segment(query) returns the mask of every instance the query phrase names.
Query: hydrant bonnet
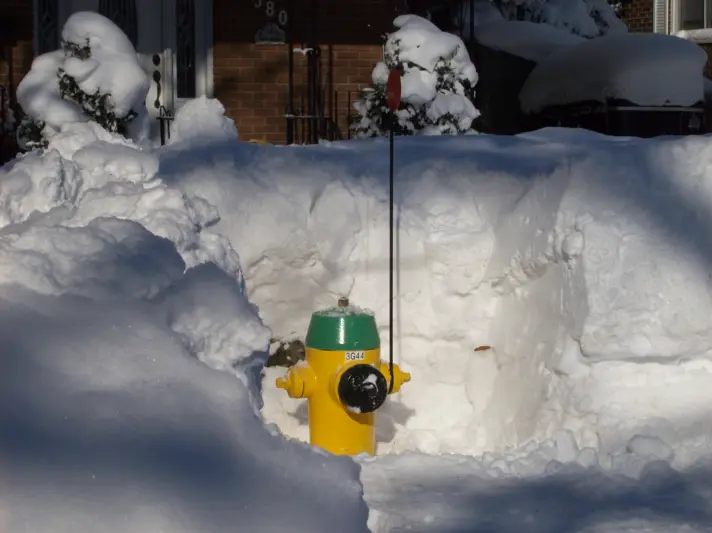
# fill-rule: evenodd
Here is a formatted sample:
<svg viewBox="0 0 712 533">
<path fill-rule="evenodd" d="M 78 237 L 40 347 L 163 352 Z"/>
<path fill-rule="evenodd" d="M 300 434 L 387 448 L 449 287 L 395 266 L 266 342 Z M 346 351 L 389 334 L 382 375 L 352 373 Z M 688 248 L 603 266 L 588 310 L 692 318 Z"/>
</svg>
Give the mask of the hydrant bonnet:
<svg viewBox="0 0 712 533">
<path fill-rule="evenodd" d="M 374 316 L 366 311 L 353 307 L 336 307 L 313 312 L 307 333 L 305 345 L 314 349 L 330 351 L 354 351 L 371 350 L 380 348 L 380 340 Z"/>
</svg>

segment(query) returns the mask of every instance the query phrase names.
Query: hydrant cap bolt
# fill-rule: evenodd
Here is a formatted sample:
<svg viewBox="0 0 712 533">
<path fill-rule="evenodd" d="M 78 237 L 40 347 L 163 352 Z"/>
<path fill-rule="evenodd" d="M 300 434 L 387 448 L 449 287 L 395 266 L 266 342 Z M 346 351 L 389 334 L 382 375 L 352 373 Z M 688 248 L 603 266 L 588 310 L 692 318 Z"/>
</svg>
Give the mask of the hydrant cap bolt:
<svg viewBox="0 0 712 533">
<path fill-rule="evenodd" d="M 374 412 L 384 404 L 388 394 L 388 384 L 383 374 L 372 365 L 364 364 L 357 364 L 344 371 L 339 381 L 338 388 L 339 399 L 350 411 L 361 414 Z"/>
<path fill-rule="evenodd" d="M 380 348 L 380 340 L 374 316 L 366 312 L 350 307 L 334 307 L 313 313 L 308 329 L 305 342 L 306 348 L 328 351 L 361 351 L 372 350 Z"/>
</svg>

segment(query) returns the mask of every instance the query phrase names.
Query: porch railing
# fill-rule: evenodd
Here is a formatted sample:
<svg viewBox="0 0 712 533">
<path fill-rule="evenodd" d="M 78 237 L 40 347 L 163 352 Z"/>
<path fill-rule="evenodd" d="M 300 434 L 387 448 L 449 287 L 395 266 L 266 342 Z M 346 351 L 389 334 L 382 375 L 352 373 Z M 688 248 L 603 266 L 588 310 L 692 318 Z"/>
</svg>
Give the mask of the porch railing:
<svg viewBox="0 0 712 533">
<path fill-rule="evenodd" d="M 300 107 L 290 112 L 288 107 L 283 117 L 286 122 L 286 144 L 315 144 L 322 140 L 332 141 L 350 139 L 351 135 L 350 126 L 352 118 L 353 105 L 357 92 L 353 91 L 333 91 L 330 106 L 324 113 L 311 114 L 307 111 L 303 112 L 300 111 L 306 107 L 302 101 Z M 339 103 L 344 103 L 342 97 L 345 93 L 345 109 L 341 109 Z"/>
</svg>

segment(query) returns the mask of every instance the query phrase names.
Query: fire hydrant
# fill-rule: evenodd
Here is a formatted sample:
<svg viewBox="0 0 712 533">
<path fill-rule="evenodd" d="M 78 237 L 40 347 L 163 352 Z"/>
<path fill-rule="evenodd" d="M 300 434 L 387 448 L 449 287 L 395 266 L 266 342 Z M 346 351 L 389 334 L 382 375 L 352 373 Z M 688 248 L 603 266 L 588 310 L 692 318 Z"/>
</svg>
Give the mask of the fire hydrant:
<svg viewBox="0 0 712 533">
<path fill-rule="evenodd" d="M 314 312 L 311 318 L 305 342 L 306 360 L 290 368 L 285 378 L 279 378 L 276 382 L 277 387 L 285 389 L 291 398 L 308 398 L 310 443 L 336 455 L 353 455 L 364 453 L 376 455 L 376 437 L 375 432 L 376 412 L 384 403 L 388 394 L 398 392 L 403 384 L 411 380 L 410 374 L 401 371 L 397 365 L 393 365 L 393 386 L 389 393 L 391 382 L 390 365 L 380 361 L 380 339 L 373 315 L 350 305 L 347 299 L 341 298 L 337 307 Z"/>
</svg>

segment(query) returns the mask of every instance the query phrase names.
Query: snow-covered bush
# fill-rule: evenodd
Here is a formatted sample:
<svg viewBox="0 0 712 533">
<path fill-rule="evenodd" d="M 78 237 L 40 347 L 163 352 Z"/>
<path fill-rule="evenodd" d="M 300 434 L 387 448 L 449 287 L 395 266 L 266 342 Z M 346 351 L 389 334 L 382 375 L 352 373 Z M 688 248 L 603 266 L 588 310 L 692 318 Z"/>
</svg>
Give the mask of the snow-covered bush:
<svg viewBox="0 0 712 533">
<path fill-rule="evenodd" d="M 623 10 L 623 4 L 621 0 L 607 0 L 609 5 L 610 5 L 616 15 L 621 15 Z"/>
<path fill-rule="evenodd" d="M 351 125 L 352 134 L 357 137 L 371 137 L 385 135 L 392 126 L 397 135 L 450 135 L 471 132 L 472 122 L 480 115 L 473 103 L 478 75 L 462 40 L 457 36 L 442 31 L 426 19 L 413 15 L 401 15 L 394 20 L 394 26 L 399 29 L 387 36 L 384 51 L 384 59 L 375 66 L 372 76 L 373 87 L 362 91 L 361 97 L 354 105 L 356 113 Z M 386 105 L 386 85 L 388 74 L 391 69 L 397 69 L 401 72 L 402 102 L 394 118 Z"/>
<path fill-rule="evenodd" d="M 144 140 L 148 123 L 148 115 L 145 105 L 149 82 L 131 42 L 121 30 L 108 19 L 95 12 L 78 12 L 69 17 L 62 31 L 62 49 L 39 56 L 34 60 L 30 71 L 19 84 L 17 92 L 18 101 L 27 115 L 19 127 L 18 136 L 21 145 L 29 149 L 47 146 L 48 140 L 66 123 L 94 121 L 110 132 L 119 133 L 136 141 Z"/>
<path fill-rule="evenodd" d="M 548 24 L 558 28 L 565 29 L 584 37 L 595 37 L 612 32 L 627 32 L 627 27 L 618 17 L 615 10 L 617 2 L 608 0 L 490 0 L 499 9 L 506 19 L 534 22 Z"/>
</svg>

